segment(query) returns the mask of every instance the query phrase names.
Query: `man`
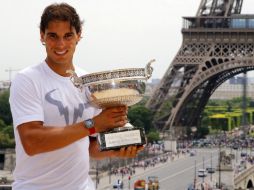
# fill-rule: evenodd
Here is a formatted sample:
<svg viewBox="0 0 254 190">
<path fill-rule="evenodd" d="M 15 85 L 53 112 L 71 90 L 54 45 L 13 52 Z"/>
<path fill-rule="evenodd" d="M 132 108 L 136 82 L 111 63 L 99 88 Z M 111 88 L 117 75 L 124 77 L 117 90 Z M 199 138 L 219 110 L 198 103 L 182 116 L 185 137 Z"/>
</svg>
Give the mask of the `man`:
<svg viewBox="0 0 254 190">
<path fill-rule="evenodd" d="M 89 155 L 94 158 L 117 157 L 134 157 L 142 147 L 131 146 L 126 148 L 122 148 L 118 151 L 112 151 L 100 152 L 96 139 L 89 137 L 95 133 L 103 132 L 114 128 L 123 126 L 127 121 L 127 108 L 124 106 L 111 108 L 103 110 L 98 110 L 88 103 L 85 92 L 74 87 L 66 70 L 76 70 L 72 61 L 76 46 L 81 38 L 81 29 L 82 23 L 75 9 L 67 4 L 64 3 L 60 4 L 53 4 L 45 8 L 41 17 L 40 30 L 41 42 L 45 47 L 47 55 L 45 61 L 37 65 L 32 66 L 18 73 L 12 83 L 10 98 L 10 102 L 13 119 L 16 147 L 16 167 L 14 171 L 14 177 L 13 190 L 91 190 L 96 189 L 88 174 L 89 168 Z"/>
</svg>

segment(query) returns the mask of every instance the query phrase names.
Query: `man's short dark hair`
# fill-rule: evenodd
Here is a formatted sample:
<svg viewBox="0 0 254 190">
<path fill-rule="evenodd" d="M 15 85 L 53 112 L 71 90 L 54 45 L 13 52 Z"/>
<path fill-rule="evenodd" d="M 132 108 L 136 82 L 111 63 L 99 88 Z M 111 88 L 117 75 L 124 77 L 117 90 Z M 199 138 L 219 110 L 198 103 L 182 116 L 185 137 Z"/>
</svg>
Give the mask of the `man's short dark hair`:
<svg viewBox="0 0 254 190">
<path fill-rule="evenodd" d="M 41 17 L 40 27 L 40 31 L 44 32 L 45 34 L 45 31 L 47 28 L 50 21 L 67 21 L 69 22 L 71 27 L 74 27 L 77 33 L 80 33 L 81 31 L 82 25 L 82 21 L 81 21 L 79 16 L 76 11 L 73 7 L 66 3 L 62 3 L 58 4 L 59 3 L 55 3 L 50 5 L 45 8 Z"/>
</svg>

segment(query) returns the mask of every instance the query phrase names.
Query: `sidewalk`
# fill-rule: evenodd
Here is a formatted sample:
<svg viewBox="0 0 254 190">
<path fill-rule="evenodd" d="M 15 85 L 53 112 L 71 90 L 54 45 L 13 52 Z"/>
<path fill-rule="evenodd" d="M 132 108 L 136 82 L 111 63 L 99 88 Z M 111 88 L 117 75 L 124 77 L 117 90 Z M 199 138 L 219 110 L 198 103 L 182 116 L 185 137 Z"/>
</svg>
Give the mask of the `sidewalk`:
<svg viewBox="0 0 254 190">
<path fill-rule="evenodd" d="M 182 158 L 186 157 L 186 154 L 180 154 L 179 157 L 177 155 L 172 162 L 170 159 L 170 157 L 167 162 L 161 163 L 157 163 L 154 167 L 150 166 L 145 169 L 141 167 L 137 167 L 134 175 L 132 175 L 130 181 L 128 180 L 129 176 L 130 175 L 125 175 L 122 179 L 122 177 L 120 174 L 116 175 L 112 174 L 110 179 L 108 172 L 103 172 L 105 173 L 100 174 L 99 184 L 97 184 L 97 190 L 112 190 L 113 188 L 113 184 L 119 179 L 123 181 L 125 190 L 129 190 L 129 183 L 130 185 L 130 189 L 133 189 L 133 185 L 135 181 L 132 179 L 135 179 L 144 174 L 144 172 L 150 171 L 164 166 L 164 165 L 175 161 Z M 95 184 L 95 176 L 92 176 L 94 182 Z M 147 175 L 146 178 L 142 177 L 146 180 L 147 180 Z"/>
</svg>

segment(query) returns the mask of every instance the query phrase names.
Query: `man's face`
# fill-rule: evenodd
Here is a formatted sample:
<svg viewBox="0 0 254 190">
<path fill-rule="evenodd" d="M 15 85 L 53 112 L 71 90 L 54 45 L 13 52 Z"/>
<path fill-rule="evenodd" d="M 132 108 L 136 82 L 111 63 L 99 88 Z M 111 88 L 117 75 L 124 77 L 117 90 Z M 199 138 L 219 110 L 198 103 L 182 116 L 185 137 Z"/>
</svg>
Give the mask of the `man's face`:
<svg viewBox="0 0 254 190">
<path fill-rule="evenodd" d="M 77 43 L 80 39 L 80 32 L 78 35 L 74 27 L 70 27 L 70 23 L 66 21 L 52 21 L 50 22 L 49 22 L 48 26 L 45 31 L 45 33 L 41 32 L 41 40 L 46 43 L 45 44 L 47 55 L 47 60 L 48 64 L 56 66 L 56 64 L 71 64 L 76 45 Z"/>
</svg>

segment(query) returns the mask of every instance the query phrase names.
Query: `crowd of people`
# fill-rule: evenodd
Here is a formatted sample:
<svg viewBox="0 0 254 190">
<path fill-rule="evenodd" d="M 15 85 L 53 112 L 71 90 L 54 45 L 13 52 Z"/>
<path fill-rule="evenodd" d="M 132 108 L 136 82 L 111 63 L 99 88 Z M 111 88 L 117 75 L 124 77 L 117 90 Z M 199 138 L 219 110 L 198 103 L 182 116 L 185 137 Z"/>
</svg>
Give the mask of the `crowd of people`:
<svg viewBox="0 0 254 190">
<path fill-rule="evenodd" d="M 135 160 L 130 164 L 126 166 L 120 167 L 115 167 L 111 170 L 111 174 L 116 176 L 120 176 L 123 178 L 126 176 L 130 176 L 135 175 L 137 167 L 138 168 L 143 169 L 145 170 L 160 164 L 170 162 L 168 161 L 172 161 L 176 158 L 179 158 L 181 154 L 182 155 L 188 154 L 188 151 L 180 151 L 175 153 L 169 152 L 163 153 L 153 156 L 153 157 L 142 160 Z"/>
</svg>

